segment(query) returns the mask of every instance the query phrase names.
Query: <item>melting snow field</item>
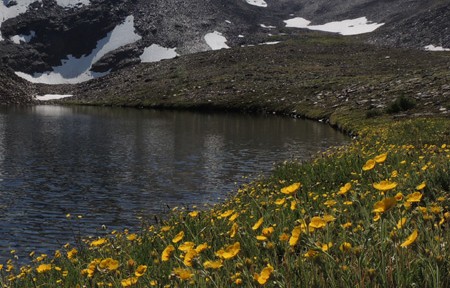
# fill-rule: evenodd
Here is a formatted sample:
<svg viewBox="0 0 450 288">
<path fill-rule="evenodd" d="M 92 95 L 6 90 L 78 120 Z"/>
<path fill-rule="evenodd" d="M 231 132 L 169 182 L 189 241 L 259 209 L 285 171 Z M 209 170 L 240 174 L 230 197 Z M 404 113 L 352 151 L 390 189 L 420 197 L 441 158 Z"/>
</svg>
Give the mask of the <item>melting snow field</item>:
<svg viewBox="0 0 450 288">
<path fill-rule="evenodd" d="M 304 28 L 314 30 L 329 32 L 338 33 L 342 35 L 353 35 L 367 33 L 371 32 L 375 30 L 385 24 L 372 23 L 368 21 L 366 17 L 362 17 L 354 19 L 339 21 L 330 22 L 322 25 L 308 25 L 312 22 L 300 17 L 296 17 L 285 21 L 286 27 L 299 28 Z"/>
<path fill-rule="evenodd" d="M 7 7 L 8 3 L 12 3 L 14 1 L 8 0 L 2 0 L 0 3 L 0 27 L 3 22 L 11 18 L 14 18 L 21 14 L 26 12 L 30 4 L 36 2 L 42 2 L 39 0 L 21 0 L 15 1 L 17 4 Z M 90 4 L 90 0 L 56 0 L 57 4 L 63 7 L 72 7 L 78 5 L 76 4 L 88 5 Z M 0 41 L 4 40 L 0 32 Z"/>
<path fill-rule="evenodd" d="M 263 0 L 246 0 L 246 1 L 248 4 L 260 7 L 266 7 L 268 6 L 266 2 Z"/>
<path fill-rule="evenodd" d="M 212 50 L 217 50 L 231 48 L 227 45 L 226 44 L 227 40 L 220 32 L 214 31 L 213 33 L 209 33 L 204 36 L 205 41 Z"/>
<path fill-rule="evenodd" d="M 428 45 L 424 47 L 425 50 L 430 51 L 450 51 L 450 48 L 445 48 L 441 46 Z"/>
<path fill-rule="evenodd" d="M 116 26 L 112 32 L 108 33 L 106 37 L 98 41 L 95 49 L 91 51 L 91 54 L 76 58 L 71 55 L 67 55 L 67 59 L 62 59 L 62 66 L 52 67 L 53 71 L 38 73 L 31 75 L 21 72 L 16 72 L 17 75 L 33 83 L 58 84 L 71 84 L 83 82 L 88 80 L 108 74 L 108 72 L 102 73 L 96 73 L 89 70 L 93 64 L 103 57 L 107 53 L 127 44 L 134 43 L 142 38 L 134 32 L 134 16 L 128 16 L 122 24 Z"/>
<path fill-rule="evenodd" d="M 70 95 L 52 94 L 45 94 L 47 95 L 40 96 L 36 96 L 36 100 L 45 101 L 61 99 L 69 97 L 71 97 L 74 95 Z"/>
<path fill-rule="evenodd" d="M 151 46 L 145 48 L 143 54 L 140 56 L 141 62 L 145 63 L 150 62 L 157 62 L 164 59 L 171 59 L 179 55 L 175 52 L 176 48 L 167 48 L 160 46 L 156 44 L 152 44 Z"/>
</svg>

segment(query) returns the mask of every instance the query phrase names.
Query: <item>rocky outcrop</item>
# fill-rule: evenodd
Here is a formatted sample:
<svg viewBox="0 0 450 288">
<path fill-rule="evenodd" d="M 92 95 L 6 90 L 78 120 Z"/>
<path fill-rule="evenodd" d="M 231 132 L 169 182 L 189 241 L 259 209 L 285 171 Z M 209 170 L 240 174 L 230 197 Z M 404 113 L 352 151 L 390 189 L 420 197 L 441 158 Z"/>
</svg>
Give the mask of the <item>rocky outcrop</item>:
<svg viewBox="0 0 450 288">
<path fill-rule="evenodd" d="M 0 65 L 0 105 L 22 105 L 29 104 L 33 101 L 31 95 L 35 94 L 34 86 L 22 79 L 13 74 L 13 72 L 10 68 Z"/>
</svg>

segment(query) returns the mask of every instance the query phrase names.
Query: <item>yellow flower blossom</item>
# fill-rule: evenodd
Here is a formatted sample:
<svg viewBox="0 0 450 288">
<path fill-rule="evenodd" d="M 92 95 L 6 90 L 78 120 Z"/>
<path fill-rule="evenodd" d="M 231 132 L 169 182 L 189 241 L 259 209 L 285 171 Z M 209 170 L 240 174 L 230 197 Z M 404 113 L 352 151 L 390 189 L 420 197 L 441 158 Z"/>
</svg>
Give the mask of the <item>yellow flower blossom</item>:
<svg viewBox="0 0 450 288">
<path fill-rule="evenodd" d="M 40 273 L 44 273 L 50 271 L 52 269 L 52 265 L 50 264 L 40 264 L 36 269 L 37 272 Z"/>
<path fill-rule="evenodd" d="M 266 241 L 269 239 L 267 237 L 262 235 L 258 235 L 257 237 L 256 235 L 256 239 L 259 241 Z"/>
<path fill-rule="evenodd" d="M 78 252 L 77 249 L 74 248 L 72 249 L 71 250 L 67 252 L 67 258 L 71 260 L 74 259 Z"/>
<path fill-rule="evenodd" d="M 269 264 L 268 263 L 267 267 L 263 268 L 260 274 L 256 273 L 254 274 L 254 278 L 259 284 L 264 285 L 270 277 L 274 270 L 274 268 Z"/>
<path fill-rule="evenodd" d="M 234 221 L 236 220 L 239 215 L 239 213 L 237 212 L 235 213 L 234 214 L 230 216 L 229 221 L 233 222 Z"/>
<path fill-rule="evenodd" d="M 252 227 L 252 230 L 256 230 L 262 225 L 264 220 L 262 216 Z"/>
<path fill-rule="evenodd" d="M 297 182 L 290 185 L 281 189 L 281 193 L 289 195 L 293 194 L 301 187 L 301 183 Z"/>
<path fill-rule="evenodd" d="M 367 160 L 366 162 L 362 168 L 363 171 L 367 171 L 371 170 L 375 167 L 376 163 L 375 160 L 371 159 Z"/>
<path fill-rule="evenodd" d="M 203 267 L 206 269 L 218 269 L 222 267 L 223 267 L 223 263 L 220 259 L 219 261 L 206 261 L 203 263 Z"/>
<path fill-rule="evenodd" d="M 284 198 L 281 198 L 277 199 L 274 203 L 277 205 L 283 205 L 286 201 L 286 199 Z"/>
<path fill-rule="evenodd" d="M 273 234 L 274 230 L 274 228 L 272 227 L 266 227 L 268 228 L 264 228 L 262 231 L 262 234 L 267 237 L 269 237 Z"/>
<path fill-rule="evenodd" d="M 127 240 L 131 241 L 135 241 L 137 238 L 137 234 L 134 233 L 132 234 L 127 235 Z"/>
<path fill-rule="evenodd" d="M 168 245 L 164 250 L 162 253 L 161 260 L 164 261 L 169 261 L 170 257 L 175 249 L 176 248 L 172 245 Z"/>
<path fill-rule="evenodd" d="M 215 255 L 223 259 L 228 259 L 232 258 L 238 254 L 240 250 L 240 244 L 241 243 L 237 242 L 233 244 L 225 247 L 216 252 Z"/>
<path fill-rule="evenodd" d="M 285 242 L 289 241 L 290 237 L 290 235 L 286 233 L 282 233 L 279 237 L 279 239 L 281 242 Z"/>
<path fill-rule="evenodd" d="M 180 251 L 186 252 L 194 248 L 195 247 L 195 243 L 193 242 L 186 242 L 182 243 L 178 248 Z"/>
<path fill-rule="evenodd" d="M 194 275 L 190 270 L 186 269 L 185 269 L 178 267 L 173 269 L 173 273 L 182 280 L 186 280 L 191 279 Z"/>
<path fill-rule="evenodd" d="M 413 203 L 420 202 L 423 195 L 423 194 L 419 192 L 415 192 L 406 196 L 406 201 L 410 203 Z"/>
<path fill-rule="evenodd" d="M 199 253 L 200 253 L 209 248 L 208 244 L 206 243 L 201 243 L 203 244 L 199 244 L 195 249 L 196 252 Z"/>
<path fill-rule="evenodd" d="M 115 260 L 111 258 L 107 258 L 102 260 L 101 261 L 99 264 L 99 269 L 103 270 L 107 270 L 112 271 L 117 270 L 119 266 L 119 261 Z"/>
<path fill-rule="evenodd" d="M 137 283 L 138 279 L 137 277 L 132 277 L 128 278 L 121 280 L 121 283 L 122 287 L 131 287 L 133 285 Z"/>
<path fill-rule="evenodd" d="M 295 209 L 296 211 L 297 203 L 294 199 L 292 202 L 291 200 L 290 206 L 290 210 L 294 211 Z"/>
<path fill-rule="evenodd" d="M 382 200 L 375 203 L 373 208 L 372 212 L 379 214 L 379 213 L 383 213 L 389 210 L 396 205 L 397 201 L 394 197 L 389 197 L 391 198 L 385 198 Z"/>
<path fill-rule="evenodd" d="M 219 215 L 220 218 L 226 218 L 233 214 L 234 212 L 234 210 L 228 210 Z"/>
<path fill-rule="evenodd" d="M 315 250 L 311 250 L 311 249 L 309 250 L 305 253 L 302 255 L 306 258 L 312 258 L 316 257 L 319 253 L 319 252 Z"/>
<path fill-rule="evenodd" d="M 340 195 L 344 195 L 350 190 L 352 186 L 351 183 L 350 184 L 349 182 L 344 185 L 345 186 L 340 187 L 339 192 L 336 194 Z"/>
<path fill-rule="evenodd" d="M 292 233 L 289 239 L 289 245 L 292 247 L 296 245 L 300 237 L 301 231 L 302 231 L 302 227 L 300 226 L 296 226 L 292 231 Z"/>
<path fill-rule="evenodd" d="M 416 228 L 412 233 L 412 234 L 408 236 L 406 240 L 399 246 L 403 248 L 404 248 L 409 246 L 415 242 L 418 236 L 418 231 Z"/>
<path fill-rule="evenodd" d="M 404 217 L 400 219 L 397 223 L 396 227 L 397 229 L 401 229 L 406 223 L 407 219 L 408 218 Z"/>
<path fill-rule="evenodd" d="M 184 231 L 180 231 L 172 240 L 173 243 L 177 243 L 183 239 L 184 235 Z"/>
<path fill-rule="evenodd" d="M 318 217 L 316 216 L 312 218 L 310 222 L 309 227 L 316 229 L 319 229 L 325 227 L 327 223 L 325 220 L 320 217 Z"/>
<path fill-rule="evenodd" d="M 193 218 L 197 217 L 199 215 L 199 211 L 193 211 L 187 214 L 189 215 L 189 216 Z"/>
<path fill-rule="evenodd" d="M 324 205 L 329 208 L 337 204 L 337 201 L 336 201 L 332 199 L 326 201 L 325 200 Z"/>
<path fill-rule="evenodd" d="M 344 242 L 339 246 L 339 250 L 343 252 L 347 252 L 351 250 L 352 248 L 352 247 L 351 243 L 347 242 Z"/>
<path fill-rule="evenodd" d="M 145 273 L 147 270 L 147 266 L 145 265 L 140 265 L 136 268 L 135 272 L 135 276 L 138 277 L 142 277 Z"/>
<path fill-rule="evenodd" d="M 389 181 L 390 180 L 385 180 L 377 183 L 373 183 L 373 187 L 378 190 L 381 191 L 386 191 L 391 190 L 397 187 L 398 183 Z"/>
<path fill-rule="evenodd" d="M 381 163 L 385 162 L 386 159 L 388 154 L 386 153 L 382 153 L 384 154 L 381 154 L 375 157 L 374 160 L 377 163 Z"/>
<path fill-rule="evenodd" d="M 422 183 L 417 186 L 416 185 L 416 190 L 423 190 L 426 186 L 426 182 L 422 182 Z"/>
<path fill-rule="evenodd" d="M 193 259 L 198 255 L 197 251 L 195 249 L 191 249 L 185 254 L 183 262 L 187 267 L 192 267 L 193 264 L 192 263 Z"/>
<path fill-rule="evenodd" d="M 233 238 L 234 238 L 236 234 L 238 231 L 239 226 L 238 225 L 237 223 L 233 223 L 233 224 L 230 231 L 229 232 L 230 237 Z"/>
</svg>

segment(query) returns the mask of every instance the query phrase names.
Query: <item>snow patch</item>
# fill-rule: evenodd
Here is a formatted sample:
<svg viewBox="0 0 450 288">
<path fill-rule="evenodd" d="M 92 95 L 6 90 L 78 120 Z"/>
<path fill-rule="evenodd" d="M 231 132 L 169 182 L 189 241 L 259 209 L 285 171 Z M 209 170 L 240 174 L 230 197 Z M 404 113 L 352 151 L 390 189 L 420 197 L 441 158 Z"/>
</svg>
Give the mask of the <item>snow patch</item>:
<svg viewBox="0 0 450 288">
<path fill-rule="evenodd" d="M 26 12 L 30 4 L 34 2 L 39 2 L 39 0 L 25 0 L 15 1 L 18 3 L 7 8 L 8 3 L 12 1 L 4 0 L 0 2 L 0 28 L 2 24 L 2 23 L 7 20 L 11 18 L 14 18 L 21 14 Z M 4 40 L 2 36 L 0 31 L 0 41 Z"/>
<path fill-rule="evenodd" d="M 260 24 L 260 27 L 267 29 L 274 29 L 277 27 L 275 26 L 268 25 L 262 24 Z"/>
<path fill-rule="evenodd" d="M 280 41 L 271 41 L 267 42 L 261 43 L 258 45 L 275 45 L 280 43 Z"/>
<path fill-rule="evenodd" d="M 308 25 L 312 22 L 300 17 L 284 20 L 286 27 L 300 28 L 304 28 L 308 29 L 329 32 L 338 33 L 342 35 L 353 35 L 367 33 L 371 32 L 375 30 L 385 23 L 373 23 L 368 21 L 366 17 L 362 17 L 354 19 L 349 19 L 347 20 L 330 22 L 322 25 Z"/>
<path fill-rule="evenodd" d="M 179 55 L 175 52 L 176 48 L 166 48 L 156 44 L 152 44 L 151 46 L 145 48 L 143 53 L 144 54 L 140 55 L 141 62 L 145 63 L 150 62 L 157 62 L 164 59 L 171 59 Z"/>
<path fill-rule="evenodd" d="M 30 34 L 26 35 L 20 34 L 22 35 L 17 35 L 10 37 L 10 40 L 14 42 L 16 44 L 21 44 L 21 42 L 28 43 L 32 40 L 31 39 L 35 37 L 36 35 L 35 31 L 30 31 Z"/>
<path fill-rule="evenodd" d="M 42 73 L 34 73 L 34 75 L 30 75 L 22 72 L 14 72 L 20 77 L 34 83 L 57 84 L 71 84 L 83 82 L 95 78 L 107 75 L 110 72 L 98 73 L 90 71 L 91 66 L 105 55 L 105 54 L 125 45 L 136 42 L 142 37 L 134 32 L 134 16 L 128 16 L 123 23 L 118 25 L 104 38 L 98 41 L 95 49 L 88 55 L 84 55 L 80 58 L 76 58 L 71 55 L 67 55 L 67 59 L 62 59 L 62 66 L 52 67 L 54 71 L 50 71 Z"/>
<path fill-rule="evenodd" d="M 263 0 L 246 0 L 247 3 L 254 6 L 262 7 L 266 7 L 268 6 L 266 2 Z"/>
<path fill-rule="evenodd" d="M 213 50 L 217 50 L 231 48 L 227 45 L 226 44 L 227 40 L 220 32 L 214 31 L 213 33 L 209 33 L 204 36 L 204 38 L 208 46 Z"/>
<path fill-rule="evenodd" d="M 427 51 L 450 51 L 450 48 L 445 48 L 441 46 L 435 46 L 431 44 L 432 45 L 428 45 L 423 48 Z"/>
<path fill-rule="evenodd" d="M 36 100 L 43 101 L 56 100 L 65 98 L 74 96 L 69 94 L 68 95 L 56 94 L 46 94 L 42 96 L 35 96 Z"/>
<path fill-rule="evenodd" d="M 90 0 L 56 0 L 57 4 L 60 6 L 68 8 L 73 7 L 80 5 L 88 5 L 90 4 Z"/>
</svg>

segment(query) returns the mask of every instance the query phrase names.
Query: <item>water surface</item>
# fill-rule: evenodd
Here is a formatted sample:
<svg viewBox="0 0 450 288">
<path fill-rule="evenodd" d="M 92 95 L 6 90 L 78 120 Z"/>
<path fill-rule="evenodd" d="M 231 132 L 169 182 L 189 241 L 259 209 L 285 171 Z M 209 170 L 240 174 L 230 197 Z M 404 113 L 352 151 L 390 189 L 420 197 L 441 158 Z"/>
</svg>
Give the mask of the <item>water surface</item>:
<svg viewBox="0 0 450 288">
<path fill-rule="evenodd" d="M 49 253 L 67 242 L 73 242 L 77 235 L 98 235 L 103 224 L 110 229 L 137 229 L 141 223 L 138 217 L 166 213 L 170 207 L 216 202 L 245 182 L 261 173 L 270 171 L 275 163 L 289 159 L 304 159 L 316 152 L 332 145 L 340 145 L 349 139 L 324 124 L 298 119 L 232 114 L 208 114 L 202 113 L 86 107 L 36 106 L 24 108 L 0 108 L 0 263 L 10 256 L 9 250 L 17 250 L 22 259 L 28 252 Z M 70 221 L 65 218 L 68 213 L 74 216 L 83 215 L 82 220 Z"/>
</svg>

